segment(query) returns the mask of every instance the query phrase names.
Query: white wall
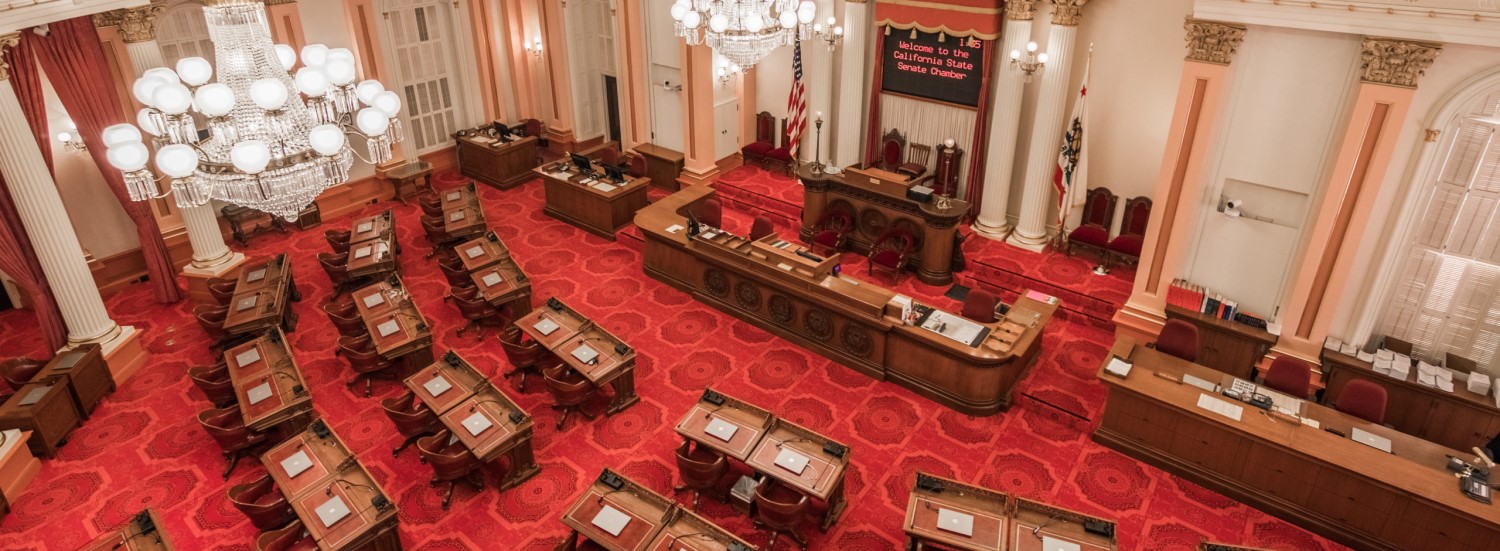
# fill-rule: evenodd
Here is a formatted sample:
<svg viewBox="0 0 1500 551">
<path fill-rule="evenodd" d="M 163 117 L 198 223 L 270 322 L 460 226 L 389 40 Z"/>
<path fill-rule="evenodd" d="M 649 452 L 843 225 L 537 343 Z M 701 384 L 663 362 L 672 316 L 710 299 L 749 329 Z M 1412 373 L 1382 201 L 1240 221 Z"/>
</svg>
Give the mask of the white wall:
<svg viewBox="0 0 1500 551">
<path fill-rule="evenodd" d="M 682 100 L 680 91 L 666 91 L 662 83 L 670 81 L 674 86 L 682 84 L 681 69 L 682 40 L 672 34 L 673 22 L 669 13 L 673 0 L 645 0 L 646 8 L 643 13 L 644 32 L 647 54 L 647 69 L 648 77 L 645 91 L 650 119 L 651 142 L 660 146 L 677 151 L 684 151 L 685 143 Z"/>
<path fill-rule="evenodd" d="M 351 34 L 348 21 L 352 20 L 344 2 L 325 1 L 321 2 L 302 2 L 298 4 L 298 13 L 307 44 L 324 44 L 331 48 L 348 48 L 353 49 L 357 47 Z M 350 170 L 350 180 L 354 181 L 375 176 L 374 167 L 355 156 L 354 163 Z M 365 146 L 361 143 L 352 143 L 352 147 L 361 148 Z M 364 78 L 367 73 L 362 71 L 359 78 Z M 384 55 L 380 51 L 370 55 Z M 411 147 L 409 143 L 402 143 L 407 147 Z M 388 80 L 383 84 L 393 84 Z"/>
<path fill-rule="evenodd" d="M 48 143 L 52 151 L 55 181 L 81 246 L 98 260 L 140 247 L 134 223 L 109 188 L 97 166 L 88 152 L 76 152 L 69 150 L 55 139 L 58 130 L 62 128 L 68 116 L 45 73 L 41 72 L 46 100 L 46 114 L 50 129 Z"/>
</svg>

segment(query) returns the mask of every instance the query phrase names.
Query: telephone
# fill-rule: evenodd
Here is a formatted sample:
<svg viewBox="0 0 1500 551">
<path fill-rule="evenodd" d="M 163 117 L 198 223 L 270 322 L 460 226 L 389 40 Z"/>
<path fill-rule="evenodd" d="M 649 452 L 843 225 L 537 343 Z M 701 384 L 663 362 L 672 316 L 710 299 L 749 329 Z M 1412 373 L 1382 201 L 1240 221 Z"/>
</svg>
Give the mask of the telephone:
<svg viewBox="0 0 1500 551">
<path fill-rule="evenodd" d="M 1488 504 L 1491 503 L 1491 488 L 1486 478 L 1476 473 L 1465 476 L 1460 478 L 1460 490 L 1465 496 L 1480 502 Z"/>
</svg>

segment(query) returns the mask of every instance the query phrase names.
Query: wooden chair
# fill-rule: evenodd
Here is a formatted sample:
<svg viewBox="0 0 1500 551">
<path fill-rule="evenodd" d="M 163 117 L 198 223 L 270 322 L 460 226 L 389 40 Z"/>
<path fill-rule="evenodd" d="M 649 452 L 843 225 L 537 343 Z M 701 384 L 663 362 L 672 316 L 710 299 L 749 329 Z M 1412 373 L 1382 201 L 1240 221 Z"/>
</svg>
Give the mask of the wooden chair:
<svg viewBox="0 0 1500 551">
<path fill-rule="evenodd" d="M 442 217 L 421 216 L 420 221 L 427 239 L 432 246 L 432 250 L 424 257 L 429 260 L 434 256 L 438 255 L 440 250 L 450 248 L 460 242 L 446 231 L 446 223 Z"/>
<path fill-rule="evenodd" d="M 438 432 L 443 426 L 436 413 L 426 406 L 422 401 L 418 400 L 414 392 L 409 390 L 400 396 L 384 399 L 381 403 L 382 409 L 395 426 L 398 432 L 404 439 L 401 445 L 392 450 L 393 457 L 398 456 L 400 452 L 421 438 Z"/>
<path fill-rule="evenodd" d="M 425 193 L 417 197 L 418 204 L 424 216 L 433 217 L 441 217 L 443 214 L 442 201 L 440 196 L 435 193 Z"/>
<path fill-rule="evenodd" d="M 1107 265 L 1109 258 L 1108 248 L 1110 241 L 1109 237 L 1118 198 L 1108 188 L 1099 187 L 1088 190 L 1086 197 L 1080 225 L 1069 232 L 1064 253 L 1071 256 L 1075 246 L 1091 250 Z"/>
<path fill-rule="evenodd" d="M 898 173 L 907 175 L 914 179 L 918 178 L 927 173 L 932 150 L 931 146 L 915 143 L 911 143 L 907 148 L 907 153 L 905 161 L 900 164 L 897 168 Z"/>
<path fill-rule="evenodd" d="M 1151 345 L 1157 350 L 1190 362 L 1196 361 L 1200 346 L 1198 328 L 1192 324 L 1179 319 L 1169 319 L 1164 325 L 1156 341 Z"/>
<path fill-rule="evenodd" d="M 693 491 L 690 509 L 696 511 L 700 496 L 703 491 L 712 491 L 716 489 L 720 481 L 728 471 L 729 465 L 726 457 L 705 446 L 692 446 L 685 440 L 676 450 L 676 461 L 683 484 L 673 487 L 674 493 Z"/>
<path fill-rule="evenodd" d="M 449 267 L 448 265 L 440 263 L 439 268 L 449 286 L 473 286 L 473 281 L 468 271 L 463 268 L 461 264 L 458 268 Z"/>
<path fill-rule="evenodd" d="M 775 147 L 775 130 L 776 118 L 767 111 L 762 111 L 756 115 L 755 127 L 756 131 L 755 141 L 741 148 L 742 156 L 747 164 L 754 162 L 764 165 L 769 161 L 767 156 Z"/>
<path fill-rule="evenodd" d="M 810 513 L 810 501 L 807 496 L 771 478 L 768 477 L 756 487 L 753 499 L 755 506 L 755 524 L 771 531 L 766 550 L 771 551 L 775 546 L 780 535 L 784 533 L 792 537 L 803 549 L 807 549 L 807 540 L 796 531 Z"/>
<path fill-rule="evenodd" d="M 356 376 L 345 384 L 351 389 L 362 381 L 366 384 L 365 396 L 369 398 L 372 394 L 373 379 L 378 376 L 385 378 L 397 378 L 396 369 L 401 365 L 382 356 L 371 345 L 368 350 L 361 350 L 343 349 L 342 354 L 349 363 Z"/>
<path fill-rule="evenodd" d="M 253 526 L 262 531 L 274 530 L 287 524 L 296 517 L 290 504 L 282 492 L 278 490 L 270 475 L 266 474 L 253 481 L 233 486 L 228 491 L 229 501 L 248 518 Z"/>
<path fill-rule="evenodd" d="M 418 452 L 433 469 L 434 473 L 429 483 L 433 487 L 446 483 L 446 490 L 443 495 L 442 508 L 447 511 L 451 500 L 455 484 L 459 481 L 463 481 L 474 487 L 476 491 L 483 490 L 482 476 L 478 469 L 482 465 L 461 441 L 455 441 L 450 431 L 444 429 L 431 436 L 422 438 L 417 441 Z"/>
<path fill-rule="evenodd" d="M 222 476 L 226 481 L 242 456 L 254 455 L 251 450 L 269 442 L 266 434 L 253 431 L 246 426 L 237 407 L 205 410 L 196 416 L 200 425 L 220 446 L 227 461 L 227 465 Z"/>
<path fill-rule="evenodd" d="M 294 519 L 289 525 L 277 530 L 264 532 L 255 539 L 255 551 L 315 551 L 319 549 L 318 545 L 301 521 Z"/>
<path fill-rule="evenodd" d="M 908 255 L 915 249 L 917 242 L 917 237 L 909 227 L 903 224 L 893 224 L 879 236 L 871 247 L 871 251 L 868 257 L 867 273 L 873 274 L 875 270 L 891 273 L 894 278 L 899 279 L 900 275 L 905 269 L 908 262 Z"/>
<path fill-rule="evenodd" d="M 350 310 L 330 310 L 325 305 L 325 312 L 341 336 L 347 337 L 368 336 L 368 330 L 363 320 L 359 315 L 356 310 L 352 310 L 352 304 Z"/>
<path fill-rule="evenodd" d="M 348 274 L 348 263 L 349 257 L 348 253 L 319 253 L 318 258 L 320 265 L 334 287 L 334 291 L 330 301 L 344 294 L 355 282 Z"/>
<path fill-rule="evenodd" d="M 503 331 L 499 337 L 500 345 L 513 369 L 503 375 L 508 378 L 514 375 L 520 375 L 517 388 L 524 392 L 526 376 L 530 372 L 540 373 L 543 360 L 552 355 L 537 342 L 528 338 L 518 330 L 516 331 Z M 550 357 L 554 364 L 558 360 L 554 357 Z"/>
<path fill-rule="evenodd" d="M 764 155 L 767 162 L 766 170 L 770 170 L 770 163 L 775 163 L 780 164 L 786 173 L 790 175 L 795 164 L 793 156 L 790 148 L 790 136 L 788 132 L 786 119 L 781 119 L 780 124 L 780 145 L 772 149 Z"/>
<path fill-rule="evenodd" d="M 192 382 L 215 407 L 228 407 L 236 403 L 238 399 L 226 364 L 221 363 L 211 366 L 202 365 L 189 368 L 187 374 Z"/>
<path fill-rule="evenodd" d="M 0 374 L 12 391 L 17 391 L 32 380 L 45 366 L 48 362 L 22 356 L 9 359 L 0 364 Z"/>
<path fill-rule="evenodd" d="M 465 332 L 477 327 L 481 329 L 481 336 L 483 327 L 501 327 L 509 325 L 512 320 L 507 309 L 495 307 L 482 298 L 465 299 L 454 295 L 452 298 L 466 322 L 464 326 L 458 329 L 457 335 L 461 337 Z"/>
<path fill-rule="evenodd" d="M 224 328 L 224 324 L 228 314 L 228 306 L 197 305 L 194 309 L 194 317 L 200 327 L 207 335 L 211 348 L 215 350 L 221 350 L 231 345 L 233 340 Z"/>
<path fill-rule="evenodd" d="M 836 201 L 829 204 L 821 214 L 814 226 L 815 230 L 811 244 L 815 255 L 828 256 L 843 249 L 846 243 L 847 235 L 854 227 L 852 208 L 846 203 L 842 201 Z"/>
<path fill-rule="evenodd" d="M 981 289 L 976 288 L 970 290 L 963 303 L 962 316 L 971 320 L 982 323 L 992 323 L 997 321 L 995 310 L 999 301 L 997 297 L 991 293 Z"/>
<path fill-rule="evenodd" d="M 646 158 L 642 155 L 633 152 L 627 155 L 628 163 L 628 167 L 627 174 L 632 178 L 641 178 L 647 176 L 648 167 Z"/>
<path fill-rule="evenodd" d="M 561 369 L 551 373 L 543 372 L 549 394 L 551 394 L 555 402 L 551 407 L 555 410 L 562 412 L 556 424 L 555 429 L 560 430 L 564 427 L 569 416 L 575 411 L 587 419 L 591 420 L 595 417 L 581 406 L 598 392 L 598 388 L 580 374 L 570 369 Z"/>
<path fill-rule="evenodd" d="M 892 128 L 883 135 L 877 156 L 869 165 L 894 173 L 898 172 L 905 159 L 906 140 L 899 130 Z"/>
<path fill-rule="evenodd" d="M 1133 264 L 1138 261 L 1147 229 L 1151 211 L 1152 203 L 1150 198 L 1143 196 L 1139 196 L 1126 201 L 1120 234 L 1110 241 L 1107 248 L 1119 262 Z"/>
</svg>

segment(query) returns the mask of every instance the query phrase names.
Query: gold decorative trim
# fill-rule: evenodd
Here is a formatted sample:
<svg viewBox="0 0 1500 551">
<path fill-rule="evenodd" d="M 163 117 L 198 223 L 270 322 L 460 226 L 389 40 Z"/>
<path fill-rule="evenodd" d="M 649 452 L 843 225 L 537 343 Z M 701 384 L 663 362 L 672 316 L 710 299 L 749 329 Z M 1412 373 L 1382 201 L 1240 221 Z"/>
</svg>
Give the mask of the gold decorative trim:
<svg viewBox="0 0 1500 551">
<path fill-rule="evenodd" d="M 104 28 L 118 26 L 123 16 L 124 9 L 117 9 L 108 11 L 96 13 L 91 15 L 94 25 L 98 28 Z"/>
<path fill-rule="evenodd" d="M 296 3 L 297 0 L 264 0 L 265 5 L 269 6 L 276 5 L 289 4 Z"/>
<path fill-rule="evenodd" d="M 1186 31 L 1187 51 L 1185 60 L 1224 65 L 1229 65 L 1248 28 L 1242 25 L 1195 19 L 1188 17 L 1185 21 L 1184 27 Z"/>
<path fill-rule="evenodd" d="M 20 36 L 19 31 L 0 35 L 0 81 L 7 81 L 9 78 L 9 64 L 4 54 L 11 48 L 19 43 Z"/>
<path fill-rule="evenodd" d="M 972 37 L 984 40 L 994 40 L 1000 38 L 1000 33 L 988 34 L 978 32 L 974 30 L 956 31 L 949 28 L 945 25 L 934 27 L 928 27 L 914 23 L 898 23 L 888 19 L 884 19 L 875 22 L 877 27 L 887 27 L 883 32 L 889 34 L 890 28 L 905 30 L 915 29 L 927 33 L 944 33 L 949 36 L 958 37 Z"/>
<path fill-rule="evenodd" d="M 1001 8 L 990 8 L 956 5 L 942 2 L 918 0 L 875 0 L 881 4 L 900 5 L 904 6 L 963 13 L 968 13 L 988 15 L 993 15 L 1001 13 Z"/>
<path fill-rule="evenodd" d="M 1416 88 L 1418 81 L 1442 50 L 1442 44 L 1381 38 L 1365 37 L 1361 46 L 1362 71 L 1361 80 L 1366 83 L 1411 88 Z"/>
<path fill-rule="evenodd" d="M 1049 0 L 1053 7 L 1051 24 L 1070 27 L 1075 27 L 1079 25 L 1082 17 L 1082 8 L 1089 0 Z"/>
<path fill-rule="evenodd" d="M 1440 134 L 1442 130 L 1434 129 L 1424 129 L 1424 141 L 1429 143 L 1437 141 Z"/>
<path fill-rule="evenodd" d="M 1010 0 L 1006 5 L 1006 16 L 1009 21 L 1030 21 L 1034 19 L 1036 8 L 1036 0 Z"/>
</svg>

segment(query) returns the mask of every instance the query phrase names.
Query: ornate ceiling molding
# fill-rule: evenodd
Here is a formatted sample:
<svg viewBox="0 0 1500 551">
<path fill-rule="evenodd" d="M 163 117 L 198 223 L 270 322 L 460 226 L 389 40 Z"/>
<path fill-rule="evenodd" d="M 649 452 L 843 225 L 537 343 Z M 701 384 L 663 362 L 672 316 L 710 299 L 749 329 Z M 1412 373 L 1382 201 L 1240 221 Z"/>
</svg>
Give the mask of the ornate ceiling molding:
<svg viewBox="0 0 1500 551">
<path fill-rule="evenodd" d="M 19 43 L 20 36 L 18 32 L 12 32 L 0 36 L 0 81 L 7 81 L 9 78 L 9 65 L 4 54 L 12 47 Z"/>
<path fill-rule="evenodd" d="M 1361 46 L 1362 71 L 1361 80 L 1366 83 L 1415 88 L 1419 79 L 1424 75 L 1442 49 L 1441 44 L 1381 38 L 1365 37 Z"/>
<path fill-rule="evenodd" d="M 1241 25 L 1187 18 L 1184 25 L 1186 31 L 1187 53 L 1185 60 L 1224 65 L 1228 65 L 1244 37 L 1247 29 Z"/>
<path fill-rule="evenodd" d="M 1241 24 L 1280 27 L 1348 34 L 1359 36 L 1377 36 L 1449 44 L 1462 44 L 1500 48 L 1500 3 L 1493 0 L 1342 0 L 1338 2 L 1323 0 L 1193 0 L 1192 15 L 1197 18 Z"/>
<path fill-rule="evenodd" d="M 1082 7 L 1086 4 L 1088 0 L 1049 0 L 1053 7 L 1051 23 L 1055 25 L 1074 27 L 1078 26 L 1081 20 L 1082 14 Z"/>
<path fill-rule="evenodd" d="M 1034 19 L 1036 8 L 1035 6 L 1036 0 L 1011 0 L 1006 3 L 1006 18 L 1011 21 L 1030 21 Z"/>
<path fill-rule="evenodd" d="M 276 5 L 289 4 L 296 3 L 297 0 L 264 0 L 264 2 L 267 6 Z"/>
</svg>

